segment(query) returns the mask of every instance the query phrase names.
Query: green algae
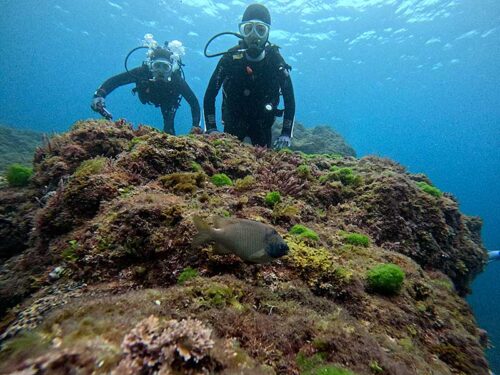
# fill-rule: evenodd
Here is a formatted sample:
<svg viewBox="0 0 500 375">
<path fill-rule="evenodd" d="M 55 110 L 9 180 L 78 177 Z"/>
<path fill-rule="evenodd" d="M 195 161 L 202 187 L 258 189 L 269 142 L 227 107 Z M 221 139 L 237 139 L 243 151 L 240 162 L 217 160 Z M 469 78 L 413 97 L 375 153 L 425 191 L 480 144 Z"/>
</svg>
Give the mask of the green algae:
<svg viewBox="0 0 500 375">
<path fill-rule="evenodd" d="M 300 213 L 300 209 L 294 204 L 289 201 L 291 200 L 286 200 L 286 201 L 275 204 L 272 215 L 276 219 L 281 219 L 289 221 L 298 217 Z"/>
<path fill-rule="evenodd" d="M 87 177 L 92 175 L 99 174 L 104 168 L 108 159 L 104 157 L 96 157 L 96 158 L 88 160 L 83 161 L 80 165 L 76 170 L 74 174 L 75 177 Z"/>
<path fill-rule="evenodd" d="M 160 177 L 160 181 L 164 187 L 168 188 L 172 188 L 174 192 L 179 193 L 194 193 L 199 188 L 203 188 L 206 176 L 204 173 L 198 172 L 178 172 L 174 173 Z"/>
<path fill-rule="evenodd" d="M 278 203 L 281 202 L 281 195 L 280 193 L 276 191 L 271 191 L 273 192 L 268 192 L 265 197 L 265 202 L 268 206 L 273 207 Z"/>
<path fill-rule="evenodd" d="M 177 279 L 177 283 L 182 285 L 183 284 L 187 281 L 192 279 L 196 277 L 198 277 L 199 274 L 197 270 L 190 267 L 186 267 L 179 275 Z"/>
<path fill-rule="evenodd" d="M 287 238 L 287 244 L 289 245 L 290 251 L 287 257 L 292 266 L 296 269 L 304 280 L 311 286 L 315 285 L 319 280 L 330 279 L 339 279 L 336 266 L 333 262 L 333 258 L 331 253 L 323 247 L 313 247 L 300 240 L 300 239 L 296 237 L 294 238 Z"/>
<path fill-rule="evenodd" d="M 79 245 L 77 240 L 72 240 L 68 241 L 68 246 L 61 254 L 64 260 L 68 261 L 69 262 L 73 262 L 78 261 L 79 257 L 77 253 L 77 249 Z"/>
<path fill-rule="evenodd" d="M 319 238 L 318 234 L 314 231 L 302 225 L 298 224 L 296 224 L 290 229 L 289 233 L 296 235 L 301 238 L 304 238 L 309 239 L 314 241 L 318 241 L 320 239 Z"/>
<path fill-rule="evenodd" d="M 30 181 L 31 177 L 33 173 L 33 169 L 29 167 L 19 164 L 15 163 L 10 165 L 5 173 L 5 177 L 10 187 L 22 187 L 28 185 Z"/>
<path fill-rule="evenodd" d="M 345 168 L 340 168 L 336 166 L 332 166 L 330 169 L 330 172 L 320 177 L 320 183 L 324 183 L 332 181 L 339 181 L 345 186 L 358 186 L 362 183 L 362 178 L 358 175 L 355 174 L 351 168 L 343 167 Z"/>
<path fill-rule="evenodd" d="M 50 346 L 51 340 L 52 338 L 37 331 L 23 331 L 3 344 L 0 351 L 0 362 L 6 361 L 7 359 L 11 360 L 16 358 L 20 359 L 29 357 L 35 353 L 39 353 L 47 350 Z"/>
<path fill-rule="evenodd" d="M 382 374 L 384 371 L 384 369 L 380 366 L 376 360 L 372 360 L 369 365 L 370 369 L 373 374 Z"/>
<path fill-rule="evenodd" d="M 367 273 L 367 279 L 369 287 L 376 292 L 387 295 L 397 294 L 400 290 L 403 284 L 405 278 L 405 274 L 400 267 L 394 264 L 381 264 L 370 269 Z"/>
<path fill-rule="evenodd" d="M 326 359 L 327 357 L 326 353 L 319 352 L 321 353 L 316 353 L 310 356 L 307 356 L 300 352 L 296 357 L 296 363 L 300 371 L 300 375 L 356 375 L 349 370 L 343 368 L 336 365 L 326 363 Z"/>
<path fill-rule="evenodd" d="M 324 365 L 312 370 L 308 372 L 303 373 L 302 375 L 356 375 L 355 373 L 349 370 L 340 367 L 335 365 Z"/>
<path fill-rule="evenodd" d="M 233 184 L 233 182 L 226 174 L 222 173 L 218 173 L 220 174 L 216 174 L 211 177 L 211 180 L 214 185 L 218 187 L 225 186 L 232 186 Z"/>
<path fill-rule="evenodd" d="M 310 356 L 306 356 L 303 352 L 299 352 L 296 357 L 296 363 L 301 373 L 308 373 L 314 369 L 325 364 L 326 358 L 326 353 L 317 353 Z"/>
<path fill-rule="evenodd" d="M 439 198 L 443 196 L 443 192 L 437 188 L 425 182 L 421 181 L 416 183 L 418 184 L 417 185 L 420 189 L 428 194 L 433 196 Z"/>
<path fill-rule="evenodd" d="M 369 237 L 365 235 L 357 233 L 353 233 L 341 232 L 341 234 L 345 243 L 355 246 L 368 247 L 370 243 Z"/>
<path fill-rule="evenodd" d="M 240 191 L 243 191 L 251 189 L 255 186 L 256 180 L 252 175 L 248 175 L 241 179 L 237 179 L 235 182 L 235 188 Z"/>
<path fill-rule="evenodd" d="M 240 301 L 243 296 L 243 292 L 236 286 L 226 285 L 216 282 L 212 282 L 208 281 L 203 285 L 199 287 L 195 287 L 194 292 L 198 297 L 197 300 L 198 304 L 202 307 L 214 308 L 221 309 L 219 308 L 231 307 L 239 311 L 243 310 L 244 308 Z"/>
<path fill-rule="evenodd" d="M 306 179 L 310 179 L 312 176 L 311 172 L 311 168 L 306 164 L 300 164 L 296 169 L 296 173 L 302 178 Z"/>
<path fill-rule="evenodd" d="M 198 163 L 194 161 L 192 162 L 191 163 L 191 168 L 193 171 L 194 172 L 203 172 L 203 170 L 202 166 Z"/>
</svg>

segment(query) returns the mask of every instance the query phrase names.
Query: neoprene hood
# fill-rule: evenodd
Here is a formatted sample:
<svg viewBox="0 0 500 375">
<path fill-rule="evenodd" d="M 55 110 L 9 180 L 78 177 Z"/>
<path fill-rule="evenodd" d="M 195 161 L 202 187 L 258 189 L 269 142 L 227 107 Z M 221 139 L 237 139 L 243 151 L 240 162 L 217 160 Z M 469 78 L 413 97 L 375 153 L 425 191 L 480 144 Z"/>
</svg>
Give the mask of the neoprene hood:
<svg viewBox="0 0 500 375">
<path fill-rule="evenodd" d="M 244 22 L 252 20 L 258 20 L 265 23 L 269 25 L 271 25 L 271 17 L 269 11 L 266 7 L 261 4 L 253 4 L 249 6 L 248 6 L 244 13 L 242 18 L 242 22 Z"/>
</svg>

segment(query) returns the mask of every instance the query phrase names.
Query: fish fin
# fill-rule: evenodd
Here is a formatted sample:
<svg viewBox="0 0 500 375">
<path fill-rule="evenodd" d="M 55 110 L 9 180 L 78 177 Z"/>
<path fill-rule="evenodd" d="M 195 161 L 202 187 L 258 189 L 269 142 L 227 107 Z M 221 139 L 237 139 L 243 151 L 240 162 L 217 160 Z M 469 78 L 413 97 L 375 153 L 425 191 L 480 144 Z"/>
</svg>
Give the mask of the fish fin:
<svg viewBox="0 0 500 375">
<path fill-rule="evenodd" d="M 193 222 L 195 226 L 198 231 L 198 233 L 193 237 L 192 244 L 193 247 L 197 247 L 204 244 L 212 239 L 212 235 L 210 226 L 201 218 L 198 216 L 193 216 Z"/>
<path fill-rule="evenodd" d="M 219 216 L 217 216 L 213 218 L 214 222 L 214 227 L 220 229 L 226 227 L 230 225 L 235 224 L 241 219 L 230 218 Z"/>
<path fill-rule="evenodd" d="M 214 247 L 215 252 L 218 254 L 229 254 L 234 253 L 228 249 L 223 245 L 219 243 L 216 243 Z"/>
<path fill-rule="evenodd" d="M 266 249 L 261 249 L 245 259 L 246 260 L 253 263 L 263 263 L 268 262 L 270 257 L 269 256 L 265 250 Z"/>
</svg>

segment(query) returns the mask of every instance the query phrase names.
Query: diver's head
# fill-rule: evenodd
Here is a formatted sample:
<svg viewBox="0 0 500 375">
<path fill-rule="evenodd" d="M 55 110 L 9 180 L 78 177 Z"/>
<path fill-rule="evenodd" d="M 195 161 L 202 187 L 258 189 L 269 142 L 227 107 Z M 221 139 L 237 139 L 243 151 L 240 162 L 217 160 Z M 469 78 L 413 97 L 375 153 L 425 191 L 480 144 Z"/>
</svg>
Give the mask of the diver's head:
<svg viewBox="0 0 500 375">
<path fill-rule="evenodd" d="M 179 68 L 176 59 L 173 58 L 173 54 L 168 48 L 162 47 L 156 47 L 150 52 L 149 56 L 149 60 L 148 64 L 153 76 L 153 80 L 162 80 L 166 81 L 170 80 L 171 75 Z"/>
<path fill-rule="evenodd" d="M 240 33 L 243 37 L 244 41 L 248 48 L 247 53 L 254 58 L 261 54 L 268 40 L 271 24 L 271 17 L 267 8 L 261 4 L 253 4 L 248 6 L 243 15 L 242 21 L 239 25 L 239 29 Z"/>
</svg>

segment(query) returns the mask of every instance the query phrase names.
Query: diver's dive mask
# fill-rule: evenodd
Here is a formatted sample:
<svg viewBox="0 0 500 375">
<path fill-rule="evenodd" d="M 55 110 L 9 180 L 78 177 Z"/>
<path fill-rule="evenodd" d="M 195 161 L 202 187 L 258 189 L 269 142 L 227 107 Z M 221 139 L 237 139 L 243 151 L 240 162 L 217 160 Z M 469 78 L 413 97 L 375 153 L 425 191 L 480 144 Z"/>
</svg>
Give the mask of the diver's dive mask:
<svg viewBox="0 0 500 375">
<path fill-rule="evenodd" d="M 270 26 L 264 22 L 258 21 L 247 21 L 239 24 L 239 30 L 241 35 L 246 38 L 254 34 L 258 37 L 263 39 L 267 39 L 270 30 Z"/>
<path fill-rule="evenodd" d="M 173 64 L 169 60 L 161 58 L 162 59 L 155 59 L 150 62 L 150 69 L 153 75 L 154 79 L 159 79 L 168 80 L 168 79 L 171 75 L 174 69 Z"/>
<path fill-rule="evenodd" d="M 270 26 L 262 21 L 254 20 L 249 20 L 251 21 L 246 21 L 239 24 L 239 30 L 244 40 L 250 51 L 256 53 L 260 53 L 264 48 L 268 40 L 270 30 Z"/>
</svg>

